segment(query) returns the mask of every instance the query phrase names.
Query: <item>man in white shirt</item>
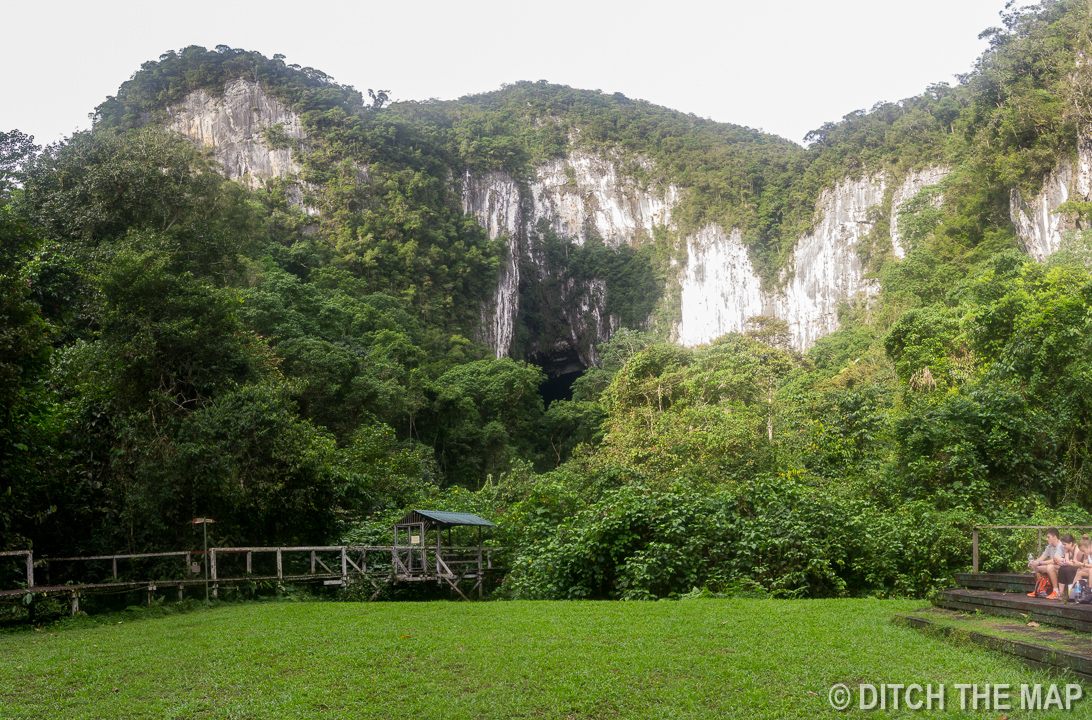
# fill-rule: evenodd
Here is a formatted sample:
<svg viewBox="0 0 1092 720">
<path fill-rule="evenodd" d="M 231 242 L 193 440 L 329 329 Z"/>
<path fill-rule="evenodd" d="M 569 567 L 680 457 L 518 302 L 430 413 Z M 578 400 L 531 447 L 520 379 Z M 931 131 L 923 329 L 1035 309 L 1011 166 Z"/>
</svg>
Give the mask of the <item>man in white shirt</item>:
<svg viewBox="0 0 1092 720">
<path fill-rule="evenodd" d="M 1056 599 L 1058 583 L 1057 576 L 1058 569 L 1065 564 L 1065 549 L 1059 538 L 1059 531 L 1053 527 L 1046 530 L 1047 545 L 1039 559 L 1029 561 L 1029 567 L 1035 574 L 1035 580 L 1037 584 L 1039 577 L 1044 576 L 1050 580 L 1052 590 L 1047 599 Z M 1035 591 L 1027 594 L 1034 598 Z"/>
</svg>

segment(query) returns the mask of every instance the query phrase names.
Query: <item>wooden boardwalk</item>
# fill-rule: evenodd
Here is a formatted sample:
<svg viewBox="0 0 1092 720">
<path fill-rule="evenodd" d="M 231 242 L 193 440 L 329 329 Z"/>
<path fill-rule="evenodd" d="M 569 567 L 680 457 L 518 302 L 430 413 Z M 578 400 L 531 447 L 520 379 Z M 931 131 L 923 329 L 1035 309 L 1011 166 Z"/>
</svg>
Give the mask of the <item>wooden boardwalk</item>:
<svg viewBox="0 0 1092 720">
<path fill-rule="evenodd" d="M 78 612 L 81 596 L 145 590 L 150 605 L 157 593 L 174 589 L 180 602 L 187 588 L 206 587 L 214 598 L 220 591 L 263 581 L 281 586 L 287 583 L 320 583 L 326 586 L 346 587 L 355 583 L 369 584 L 374 591 L 369 599 L 374 600 L 385 585 L 406 582 L 431 581 L 448 584 L 466 600 L 458 583 L 469 580 L 479 589 L 485 577 L 506 572 L 494 564 L 494 554 L 504 549 L 488 547 L 425 547 L 419 546 L 307 546 L 285 547 L 220 547 L 195 551 L 47 558 L 35 559 L 33 551 L 0 551 L 0 560 L 25 572 L 25 580 L 16 587 L 0 588 L 0 601 L 25 601 L 27 596 L 69 596 L 73 615 Z M 149 561 L 159 564 L 159 570 L 141 577 L 140 562 Z M 178 566 L 178 573 L 165 574 L 164 564 Z M 266 570 L 256 571 L 257 559 Z M 45 574 L 45 584 L 38 582 Z"/>
</svg>

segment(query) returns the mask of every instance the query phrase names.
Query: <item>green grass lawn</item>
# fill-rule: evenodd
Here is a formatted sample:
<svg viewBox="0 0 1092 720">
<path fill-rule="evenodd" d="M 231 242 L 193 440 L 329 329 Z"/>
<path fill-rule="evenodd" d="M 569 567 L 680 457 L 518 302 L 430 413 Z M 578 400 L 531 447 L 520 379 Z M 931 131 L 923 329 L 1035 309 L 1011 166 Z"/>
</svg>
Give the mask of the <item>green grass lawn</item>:
<svg viewBox="0 0 1092 720">
<path fill-rule="evenodd" d="M 249 603 L 147 620 L 0 635 L 0 718 L 567 718 L 786 718 L 841 715 L 828 706 L 828 692 L 834 683 L 946 684 L 948 712 L 851 710 L 844 714 L 873 717 L 960 715 L 954 683 L 1065 683 L 1062 679 L 1031 670 L 1004 655 L 969 645 L 956 644 L 892 623 L 891 616 L 923 607 L 923 601 L 838 600 L 788 601 L 731 599 L 649 603 L 592 602 L 396 603 Z M 1092 717 L 1092 696 L 1065 712 L 966 712 L 973 717 Z"/>
</svg>

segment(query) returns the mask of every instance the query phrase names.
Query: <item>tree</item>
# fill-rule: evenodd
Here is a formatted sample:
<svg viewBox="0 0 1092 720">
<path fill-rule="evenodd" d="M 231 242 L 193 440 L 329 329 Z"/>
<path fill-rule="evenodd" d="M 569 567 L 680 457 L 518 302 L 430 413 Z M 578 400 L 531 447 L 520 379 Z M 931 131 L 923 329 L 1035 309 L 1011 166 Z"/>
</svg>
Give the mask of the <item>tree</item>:
<svg viewBox="0 0 1092 720">
<path fill-rule="evenodd" d="M 769 443 L 774 441 L 774 400 L 777 388 L 782 378 L 795 366 L 800 364 L 802 359 L 792 346 L 792 337 L 787 322 L 776 317 L 759 315 L 749 318 L 746 323 L 747 327 L 745 336 L 755 340 L 770 348 L 769 352 L 761 352 L 757 365 L 757 374 L 764 379 L 767 410 L 767 432 Z"/>
<path fill-rule="evenodd" d="M 40 150 L 40 146 L 33 144 L 33 136 L 29 136 L 16 129 L 9 132 L 0 131 L 0 203 L 6 202 L 15 188 L 22 184 L 25 179 L 25 170 L 27 165 L 32 162 L 36 153 Z"/>
</svg>

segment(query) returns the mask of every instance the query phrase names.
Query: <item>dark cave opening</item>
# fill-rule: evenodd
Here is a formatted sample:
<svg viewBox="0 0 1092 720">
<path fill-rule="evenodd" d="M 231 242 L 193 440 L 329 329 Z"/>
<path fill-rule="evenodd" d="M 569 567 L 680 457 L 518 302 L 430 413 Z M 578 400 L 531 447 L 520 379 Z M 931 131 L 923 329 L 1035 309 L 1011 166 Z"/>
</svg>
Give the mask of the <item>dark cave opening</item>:
<svg viewBox="0 0 1092 720">
<path fill-rule="evenodd" d="M 548 352 L 535 353 L 529 358 L 530 362 L 540 367 L 547 378 L 539 387 L 539 393 L 543 400 L 544 406 L 547 410 L 554 400 L 571 400 L 573 395 L 572 386 L 586 368 L 578 353 L 570 347 L 558 344 Z"/>
<path fill-rule="evenodd" d="M 548 409 L 551 403 L 556 400 L 572 400 L 573 394 L 572 386 L 577 379 L 582 375 L 583 370 L 564 373 L 555 377 L 548 377 L 546 381 L 542 383 L 539 388 L 539 392 L 543 399 L 545 408 Z"/>
</svg>

